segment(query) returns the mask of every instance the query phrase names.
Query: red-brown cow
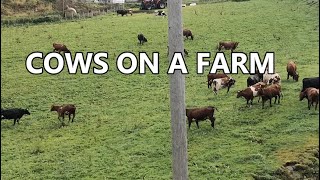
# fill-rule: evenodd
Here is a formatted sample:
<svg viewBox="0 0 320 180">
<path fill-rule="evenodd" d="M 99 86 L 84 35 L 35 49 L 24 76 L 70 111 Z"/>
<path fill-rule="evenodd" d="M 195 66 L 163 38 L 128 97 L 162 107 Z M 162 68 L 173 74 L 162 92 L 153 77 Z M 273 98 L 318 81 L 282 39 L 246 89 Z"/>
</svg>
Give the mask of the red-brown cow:
<svg viewBox="0 0 320 180">
<path fill-rule="evenodd" d="M 53 43 L 53 45 L 54 51 L 53 49 L 54 52 L 58 51 L 60 54 L 61 51 L 70 53 L 70 50 L 66 47 L 67 46 L 63 44 Z"/>
<path fill-rule="evenodd" d="M 299 75 L 297 71 L 297 67 L 295 63 L 296 62 L 290 61 L 287 63 L 287 80 L 289 80 L 289 76 L 292 76 L 295 81 L 298 81 L 299 77 Z"/>
<path fill-rule="evenodd" d="M 270 100 L 270 107 L 272 106 L 271 103 L 272 98 L 274 97 L 275 99 L 274 103 L 276 103 L 278 97 L 278 105 L 280 102 L 280 97 L 281 95 L 283 99 L 283 96 L 281 92 L 281 86 L 278 84 L 273 84 L 271 85 L 270 85 L 264 88 L 259 89 L 258 91 L 258 95 L 261 96 L 262 100 L 262 108 L 264 108 L 264 103 L 268 100 Z"/>
<path fill-rule="evenodd" d="M 310 110 L 312 104 L 313 107 L 313 103 L 316 103 L 315 110 L 316 110 L 318 105 L 319 99 L 319 89 L 314 88 L 310 87 L 311 88 L 308 88 L 304 91 L 300 93 L 300 101 L 301 101 L 305 98 L 307 98 L 308 102 L 308 109 Z"/>
<path fill-rule="evenodd" d="M 220 52 L 223 47 L 225 50 L 231 50 L 232 53 L 238 46 L 239 42 L 233 42 L 229 41 L 231 42 L 219 42 L 218 48 L 217 48 Z"/>
<path fill-rule="evenodd" d="M 71 118 L 71 114 L 73 115 L 72 120 L 73 123 L 74 121 L 76 108 L 75 105 L 71 104 L 65 104 L 60 106 L 58 105 L 52 105 L 51 107 L 51 111 L 57 111 L 58 113 L 58 117 L 59 121 L 61 116 L 63 119 L 64 121 L 64 115 L 68 115 L 69 119 L 69 123 Z"/>
<path fill-rule="evenodd" d="M 186 109 L 186 115 L 188 119 L 189 128 L 189 130 L 193 119 L 195 119 L 196 124 L 199 129 L 199 125 L 198 122 L 201 121 L 208 119 L 211 121 L 211 125 L 214 129 L 215 116 L 214 118 L 214 111 L 216 110 L 218 111 L 216 107 L 210 106 L 206 107 L 198 108 L 189 109 Z"/>
<path fill-rule="evenodd" d="M 184 29 L 183 32 L 183 36 L 186 36 L 187 40 L 190 35 L 191 39 L 192 41 L 194 37 L 191 31 L 192 30 L 186 29 Z"/>
</svg>

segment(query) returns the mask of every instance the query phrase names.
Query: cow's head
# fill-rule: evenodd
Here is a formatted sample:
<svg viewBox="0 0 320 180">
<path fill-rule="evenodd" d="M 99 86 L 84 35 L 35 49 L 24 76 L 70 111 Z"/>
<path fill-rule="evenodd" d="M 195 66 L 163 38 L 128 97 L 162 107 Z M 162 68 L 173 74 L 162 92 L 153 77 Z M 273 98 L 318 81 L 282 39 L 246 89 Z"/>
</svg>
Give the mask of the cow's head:
<svg viewBox="0 0 320 180">
<path fill-rule="evenodd" d="M 147 39 L 148 38 L 143 37 L 144 42 L 148 42 Z"/>
<path fill-rule="evenodd" d="M 238 46 L 239 42 L 235 42 L 234 47 L 235 48 Z"/>
<path fill-rule="evenodd" d="M 299 73 L 297 72 L 296 72 L 293 77 L 294 80 L 297 81 L 298 81 L 299 77 Z"/>
<path fill-rule="evenodd" d="M 235 84 L 236 81 L 234 80 L 236 79 L 230 78 L 228 82 L 228 85 L 229 87 Z"/>
<path fill-rule="evenodd" d="M 299 96 L 299 100 L 301 101 L 305 98 L 307 97 L 305 91 L 303 92 L 301 92 Z"/>
<path fill-rule="evenodd" d="M 237 91 L 237 98 L 241 97 L 242 90 L 240 91 L 241 90 Z"/>
<path fill-rule="evenodd" d="M 30 115 L 30 111 L 29 113 L 28 109 L 24 109 L 24 114 Z"/>
</svg>

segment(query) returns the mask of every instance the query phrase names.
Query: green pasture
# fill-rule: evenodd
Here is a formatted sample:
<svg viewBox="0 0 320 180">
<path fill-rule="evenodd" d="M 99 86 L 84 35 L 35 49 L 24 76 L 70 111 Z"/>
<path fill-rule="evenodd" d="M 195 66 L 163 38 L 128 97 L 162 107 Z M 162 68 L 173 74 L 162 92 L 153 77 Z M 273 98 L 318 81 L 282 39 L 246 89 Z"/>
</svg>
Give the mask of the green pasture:
<svg viewBox="0 0 320 180">
<path fill-rule="evenodd" d="M 14 107 L 29 108 L 31 115 L 23 117 L 18 125 L 14 126 L 12 120 L 1 121 L 1 179 L 168 179 L 172 178 L 170 105 L 167 48 L 168 18 L 157 17 L 153 14 L 139 13 L 123 17 L 112 14 L 87 19 L 44 24 L 1 28 L 1 108 L 10 108 Z M 308 110 L 306 100 L 298 101 L 303 78 L 319 76 L 319 4 L 309 5 L 308 1 L 294 0 L 252 0 L 241 2 L 229 2 L 197 5 L 183 8 L 183 27 L 192 30 L 195 40 L 185 40 L 184 45 L 189 53 L 186 62 L 189 72 L 186 76 L 186 107 L 199 107 L 211 105 L 217 107 L 215 128 L 211 128 L 209 120 L 200 123 L 200 130 L 193 123 L 187 132 L 188 144 L 188 166 L 190 179 L 252 179 L 252 175 L 257 174 L 273 180 L 273 172 L 285 162 L 297 158 L 304 149 L 311 146 L 318 146 L 319 132 L 319 109 Z M 227 95 L 225 88 L 214 95 L 211 89 L 207 88 L 206 78 L 210 68 L 205 68 L 205 74 L 196 74 L 196 52 L 211 52 L 211 63 L 216 53 L 217 42 L 231 40 L 240 42 L 236 52 L 259 52 L 262 58 L 266 52 L 275 52 L 275 70 L 282 76 L 282 88 L 284 97 L 281 103 L 262 109 L 262 105 L 255 99 L 252 107 L 248 108 L 244 99 L 236 97 L 236 91 L 246 88 L 246 80 L 248 76 L 241 73 L 232 75 L 236 82 Z M 52 42 L 60 42 L 66 44 L 72 52 L 108 52 L 109 56 L 105 61 L 109 64 L 109 71 L 103 75 L 94 75 L 91 69 L 90 74 L 68 74 L 66 66 L 61 74 L 51 75 L 45 72 L 39 76 L 28 73 L 25 64 L 26 58 L 30 53 L 38 51 L 46 54 L 52 51 Z M 145 75 L 136 73 L 129 75 L 121 74 L 116 67 L 116 57 L 123 52 L 147 52 L 150 58 L 152 52 L 160 52 L 160 74 L 152 75 L 148 69 Z M 50 112 L 51 104 L 74 103 L 78 109 L 74 122 L 62 127 L 55 112 Z M 286 78 L 286 65 L 289 59 L 296 61 L 300 78 L 298 82 Z M 141 32 L 149 39 L 143 46 L 138 44 L 137 36 Z M 33 64 L 37 67 L 42 67 L 44 61 L 38 58 Z M 226 59 L 230 62 L 230 51 L 225 51 Z"/>
</svg>

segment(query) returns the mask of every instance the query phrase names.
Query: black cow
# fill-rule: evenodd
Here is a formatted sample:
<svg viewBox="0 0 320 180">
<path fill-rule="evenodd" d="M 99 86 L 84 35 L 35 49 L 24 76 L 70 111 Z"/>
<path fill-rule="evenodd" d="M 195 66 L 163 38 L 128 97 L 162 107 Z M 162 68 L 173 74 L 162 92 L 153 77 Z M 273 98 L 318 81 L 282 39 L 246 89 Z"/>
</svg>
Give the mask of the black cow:
<svg viewBox="0 0 320 180">
<path fill-rule="evenodd" d="M 117 13 L 117 17 L 120 13 L 122 16 L 126 15 L 126 17 L 128 13 L 131 14 L 132 17 L 132 10 L 118 10 L 116 11 Z"/>
<path fill-rule="evenodd" d="M 313 87 L 319 89 L 319 77 L 312 77 L 310 78 L 305 78 L 302 80 L 303 86 L 302 90 L 301 91 L 301 92 L 306 91 L 304 90 L 310 87 Z"/>
<path fill-rule="evenodd" d="M 138 39 L 140 44 L 143 44 L 144 42 L 148 42 L 144 35 L 142 34 L 138 34 Z"/>
<path fill-rule="evenodd" d="M 15 125 L 17 121 L 19 123 L 20 118 L 25 114 L 30 115 L 30 112 L 26 109 L 16 108 L 12 108 L 14 109 L 6 109 L 8 110 L 1 109 L 1 120 L 4 119 L 14 119 L 14 124 L 12 125 Z"/>
</svg>

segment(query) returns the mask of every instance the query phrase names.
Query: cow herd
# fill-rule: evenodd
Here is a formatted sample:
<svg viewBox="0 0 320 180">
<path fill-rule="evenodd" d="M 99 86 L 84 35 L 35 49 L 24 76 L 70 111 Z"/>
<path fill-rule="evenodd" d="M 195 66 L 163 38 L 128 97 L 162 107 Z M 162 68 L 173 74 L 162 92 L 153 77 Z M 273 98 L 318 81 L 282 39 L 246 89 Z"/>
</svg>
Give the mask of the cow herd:
<svg viewBox="0 0 320 180">
<path fill-rule="evenodd" d="M 258 103 L 262 98 L 262 108 L 264 108 L 265 102 L 269 101 L 269 107 L 273 106 L 271 102 L 274 97 L 274 103 L 280 103 L 280 98 L 283 98 L 281 83 L 281 78 L 278 73 L 270 74 L 266 71 L 264 74 L 258 73 L 250 75 L 247 79 L 247 87 L 237 92 L 236 98 L 242 97 L 247 101 L 247 106 L 251 107 L 253 104 L 253 99 L 258 96 Z M 301 102 L 305 97 L 308 101 L 308 110 L 315 104 L 315 109 L 317 109 L 319 98 L 319 77 L 312 77 L 302 79 L 303 87 L 299 96 Z M 193 120 L 195 121 L 198 128 L 199 128 L 199 121 L 209 119 L 213 128 L 215 120 L 214 113 L 217 108 L 212 106 L 196 108 L 186 108 L 186 114 L 188 121 L 189 129 Z M 235 85 L 236 80 L 229 75 L 222 73 L 209 74 L 207 76 L 208 88 L 212 88 L 213 93 L 217 96 L 219 90 L 226 88 L 228 93 L 231 87 Z M 56 111 L 58 114 L 58 119 L 62 118 L 63 121 L 66 114 L 71 122 L 74 122 L 76 107 L 72 104 L 66 104 L 58 106 L 53 104 L 50 111 Z M 14 121 L 13 125 L 20 122 L 19 121 L 23 115 L 30 115 L 30 112 L 26 109 L 14 108 L 5 110 L 1 108 L 1 119 L 13 119 Z M 297 66 L 295 62 L 289 61 L 287 64 L 287 81 L 291 76 L 295 82 L 299 80 L 299 75 L 297 71 Z M 222 49 L 234 51 L 238 46 L 239 42 L 231 42 L 219 42 L 216 48 L 220 52 Z M 63 44 L 53 43 L 53 51 L 64 52 L 70 53 L 70 50 Z M 183 29 L 183 35 L 188 39 L 194 40 L 194 36 L 190 29 Z M 144 42 L 148 42 L 147 38 L 141 33 L 138 36 L 139 44 L 143 45 Z M 117 15 L 121 14 L 122 16 L 133 13 L 131 9 L 129 10 L 118 10 Z M 184 49 L 184 55 L 188 55 L 187 49 Z"/>
<path fill-rule="evenodd" d="M 253 99 L 258 96 L 258 104 L 262 99 L 262 109 L 265 105 L 265 102 L 269 101 L 269 106 L 272 107 L 272 100 L 274 97 L 274 104 L 280 104 L 280 98 L 283 99 L 283 95 L 281 85 L 281 77 L 279 73 L 269 74 L 267 71 L 263 74 L 259 73 L 250 75 L 247 79 L 247 87 L 242 90 L 237 91 L 236 99 L 242 97 L 247 101 L 247 106 L 251 107 L 253 103 Z M 319 77 L 312 77 L 310 78 L 305 78 L 302 80 L 303 86 L 299 96 L 301 102 L 305 97 L 308 101 L 308 109 L 310 110 L 315 103 L 315 110 L 317 110 L 319 99 Z M 230 88 L 235 84 L 236 80 L 230 76 L 226 74 L 222 73 L 218 73 L 212 74 L 208 73 L 207 78 L 208 88 L 211 87 L 214 94 L 217 95 L 218 90 L 223 88 L 227 88 L 227 94 Z M 209 119 L 211 122 L 211 126 L 214 127 L 214 123 L 215 119 L 214 114 L 214 110 L 218 108 L 211 106 L 199 108 L 190 109 L 186 109 L 186 114 L 190 129 L 191 122 L 194 120 L 199 128 L 198 122 L 204 120 Z M 295 62 L 289 61 L 287 64 L 287 81 L 291 75 L 294 81 L 299 81 L 299 75 L 297 71 L 297 66 Z M 226 48 L 231 50 L 233 49 L 230 45 Z M 219 42 L 218 50 L 221 47 Z"/>
</svg>

